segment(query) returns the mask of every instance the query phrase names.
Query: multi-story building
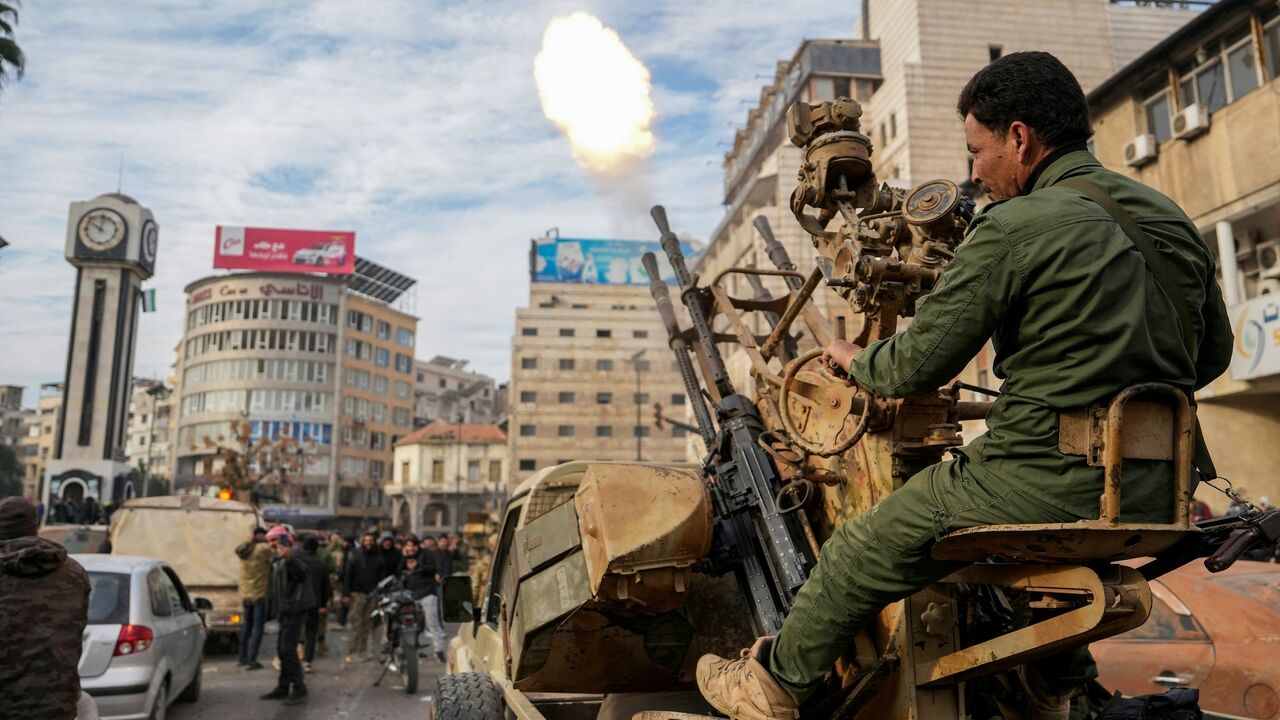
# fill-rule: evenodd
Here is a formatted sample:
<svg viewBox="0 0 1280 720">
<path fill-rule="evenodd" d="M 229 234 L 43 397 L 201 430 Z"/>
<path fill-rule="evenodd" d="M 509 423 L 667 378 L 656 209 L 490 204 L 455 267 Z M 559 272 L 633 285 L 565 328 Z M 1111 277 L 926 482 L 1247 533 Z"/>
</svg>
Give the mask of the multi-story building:
<svg viewBox="0 0 1280 720">
<path fill-rule="evenodd" d="M 437 420 L 406 437 L 396 445 L 394 478 L 385 488 L 391 504 L 391 518 L 399 529 L 423 535 L 460 531 L 471 514 L 495 512 L 505 495 L 509 475 L 507 437 L 498 426 L 490 424 L 451 423 Z"/>
<path fill-rule="evenodd" d="M 1272 439 L 1280 435 L 1280 412 L 1275 401 L 1280 389 L 1280 215 L 1280 7 L 1268 0 L 1222 0 L 1088 93 L 1095 133 L 1093 144 L 1102 163 L 1160 190 L 1178 203 L 1198 227 L 1218 262 L 1219 279 L 1236 338 L 1230 371 L 1199 393 L 1198 414 L 1218 471 L 1254 498 L 1280 496 L 1280 482 L 1274 472 L 1280 453 Z M 1221 511 L 1227 502 L 1222 496 L 1202 489 L 1197 495 Z"/>
<path fill-rule="evenodd" d="M 686 393 L 667 345 L 666 334 L 646 285 L 546 281 L 546 274 L 534 274 L 528 307 L 517 309 L 513 342 L 508 430 L 514 484 L 538 469 L 571 460 L 607 460 L 686 461 L 686 432 L 669 426 L 659 432 L 654 426 L 654 403 L 660 403 L 682 418 Z M 638 254 L 648 247 L 637 242 Z"/>
<path fill-rule="evenodd" d="M 274 448 L 284 459 L 251 471 L 263 474 L 259 489 L 268 517 L 306 525 L 352 529 L 386 516 L 381 486 L 389 476 L 395 441 L 412 430 L 412 389 L 416 318 L 390 305 L 400 294 L 368 279 L 359 268 L 353 277 L 251 272 L 206 277 L 187 286 L 186 330 L 178 351 L 174 487 L 179 492 L 201 492 L 220 483 L 219 447 L 240 447 L 232 427 L 246 422 L 249 442 Z M 392 273 L 412 286 L 412 280 L 375 265 L 377 273 Z M 373 265 L 360 259 L 357 268 Z"/>
<path fill-rule="evenodd" d="M 414 359 L 417 318 L 381 302 L 352 292 L 347 294 L 341 369 L 340 443 L 337 470 L 338 516 L 364 520 L 368 515 L 366 508 L 380 508 L 379 518 L 385 515 L 383 485 L 391 480 L 395 443 L 413 431 L 413 409 Z"/>
<path fill-rule="evenodd" d="M 495 423 L 500 415 L 495 380 L 491 377 L 466 368 L 470 361 L 438 355 L 427 361 L 415 362 L 415 402 L 414 421 L 415 427 L 422 427 L 437 420 L 481 424 Z"/>
<path fill-rule="evenodd" d="M 39 475 L 35 475 L 36 435 L 32 434 L 38 425 L 37 411 L 22 406 L 24 387 L 13 385 L 0 386 L 0 444 L 10 448 L 14 454 L 22 485 L 23 495 L 32 496 L 32 490 Z"/>
<path fill-rule="evenodd" d="M 32 430 L 25 441 L 34 446 L 34 450 L 29 450 L 25 455 L 28 461 L 28 470 L 24 474 L 24 482 L 25 494 L 29 497 L 38 498 L 43 497 L 43 486 L 48 462 L 53 458 L 63 399 L 61 382 L 41 384 L 37 400 L 36 417 Z"/>
<path fill-rule="evenodd" d="M 172 451 L 170 424 L 173 414 L 172 389 L 162 380 L 134 378 L 128 414 L 125 451 L 127 463 L 138 472 L 143 487 L 136 488 L 140 494 L 151 494 L 146 486 L 150 477 L 169 479 L 171 475 Z"/>
</svg>

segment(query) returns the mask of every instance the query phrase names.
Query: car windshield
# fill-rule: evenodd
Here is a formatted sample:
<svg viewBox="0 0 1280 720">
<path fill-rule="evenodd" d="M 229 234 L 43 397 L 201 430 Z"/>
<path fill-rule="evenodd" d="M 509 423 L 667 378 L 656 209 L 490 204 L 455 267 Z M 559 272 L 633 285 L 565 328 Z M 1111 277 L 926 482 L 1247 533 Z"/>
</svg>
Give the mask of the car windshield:
<svg viewBox="0 0 1280 720">
<path fill-rule="evenodd" d="M 1211 577 L 1212 582 L 1263 604 L 1280 609 L 1280 573 L 1256 573 Z"/>
<path fill-rule="evenodd" d="M 89 572 L 90 592 L 88 611 L 88 624 L 128 624 L 130 576 L 124 573 L 104 572 Z"/>
<path fill-rule="evenodd" d="M 66 532 L 62 538 L 55 540 L 65 547 L 69 554 L 97 553 L 104 537 L 102 533 L 84 528 L 75 528 Z"/>
</svg>

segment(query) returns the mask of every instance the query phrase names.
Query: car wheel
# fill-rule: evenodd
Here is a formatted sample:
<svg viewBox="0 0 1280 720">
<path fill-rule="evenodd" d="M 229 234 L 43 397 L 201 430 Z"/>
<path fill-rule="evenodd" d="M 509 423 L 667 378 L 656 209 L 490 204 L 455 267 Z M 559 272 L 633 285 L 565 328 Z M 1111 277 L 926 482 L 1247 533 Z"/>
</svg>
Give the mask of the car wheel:
<svg viewBox="0 0 1280 720">
<path fill-rule="evenodd" d="M 158 688 L 154 699 L 152 708 L 149 716 L 149 720 L 164 720 L 167 716 L 168 694 L 168 679 L 166 678 Z"/>
<path fill-rule="evenodd" d="M 202 679 L 203 663 L 202 659 L 198 664 L 193 677 L 187 686 L 175 701 L 183 703 L 193 703 L 198 701 L 202 690 Z"/>
<path fill-rule="evenodd" d="M 502 692 L 487 674 L 480 673 L 460 673 L 438 677 L 431 713 L 432 720 L 501 720 L 504 716 L 504 706 Z"/>
</svg>

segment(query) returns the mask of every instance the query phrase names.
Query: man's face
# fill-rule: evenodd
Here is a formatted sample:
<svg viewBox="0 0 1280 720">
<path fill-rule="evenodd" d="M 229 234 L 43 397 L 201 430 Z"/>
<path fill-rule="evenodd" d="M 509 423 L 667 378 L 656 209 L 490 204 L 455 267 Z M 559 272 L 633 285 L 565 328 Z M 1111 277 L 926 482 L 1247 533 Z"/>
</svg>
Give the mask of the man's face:
<svg viewBox="0 0 1280 720">
<path fill-rule="evenodd" d="M 971 179 L 993 201 L 1013 198 L 1020 194 L 1025 177 L 1019 156 L 1018 135 L 1012 127 L 1002 136 L 984 126 L 970 113 L 965 117 L 964 126 L 967 148 L 973 159 Z"/>
<path fill-rule="evenodd" d="M 375 544 L 373 536 L 370 535 L 366 535 L 361 538 L 361 545 L 364 550 L 368 551 L 373 550 Z"/>
<path fill-rule="evenodd" d="M 406 557 L 416 557 L 419 551 L 419 547 L 416 543 L 410 542 L 405 542 L 402 549 L 403 555 Z"/>
<path fill-rule="evenodd" d="M 391 550 L 394 546 L 394 541 L 389 538 L 384 538 L 381 542 L 381 548 L 384 550 Z"/>
</svg>

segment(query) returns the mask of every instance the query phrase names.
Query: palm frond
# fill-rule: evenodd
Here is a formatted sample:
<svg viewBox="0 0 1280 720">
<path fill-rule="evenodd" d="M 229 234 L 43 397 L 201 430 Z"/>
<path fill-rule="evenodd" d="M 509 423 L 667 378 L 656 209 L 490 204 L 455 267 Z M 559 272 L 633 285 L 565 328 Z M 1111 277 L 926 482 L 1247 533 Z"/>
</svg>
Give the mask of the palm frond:
<svg viewBox="0 0 1280 720">
<path fill-rule="evenodd" d="M 21 78 L 25 68 L 25 57 L 21 49 L 13 40 L 0 37 L 0 80 L 6 77 L 6 66 L 12 67 L 17 77 Z"/>
</svg>

